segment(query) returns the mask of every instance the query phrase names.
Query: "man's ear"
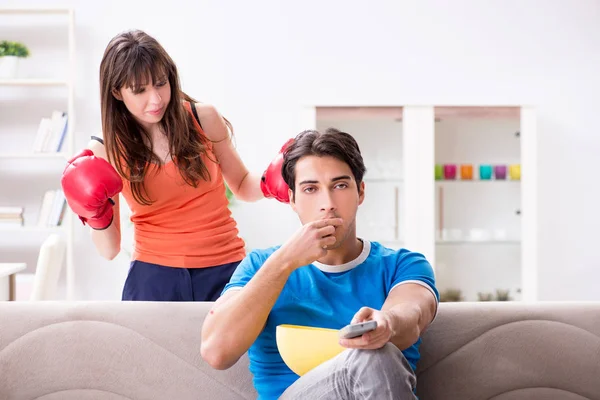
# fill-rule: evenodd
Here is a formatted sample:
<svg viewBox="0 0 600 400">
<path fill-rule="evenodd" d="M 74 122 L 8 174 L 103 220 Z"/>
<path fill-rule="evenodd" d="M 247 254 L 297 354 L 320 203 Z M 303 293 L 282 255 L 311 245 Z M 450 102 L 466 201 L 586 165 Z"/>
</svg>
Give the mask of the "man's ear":
<svg viewBox="0 0 600 400">
<path fill-rule="evenodd" d="M 295 199 L 293 191 L 289 188 L 288 187 L 288 191 L 289 203 L 293 210 L 296 211 L 295 203 Z"/>
<path fill-rule="evenodd" d="M 113 96 L 114 97 L 118 100 L 121 101 L 123 100 L 121 95 L 119 91 L 113 88 L 111 92 Z"/>
<path fill-rule="evenodd" d="M 359 203 L 357 204 L 361 205 L 363 203 L 365 196 L 365 184 L 362 180 L 359 186 Z"/>
</svg>

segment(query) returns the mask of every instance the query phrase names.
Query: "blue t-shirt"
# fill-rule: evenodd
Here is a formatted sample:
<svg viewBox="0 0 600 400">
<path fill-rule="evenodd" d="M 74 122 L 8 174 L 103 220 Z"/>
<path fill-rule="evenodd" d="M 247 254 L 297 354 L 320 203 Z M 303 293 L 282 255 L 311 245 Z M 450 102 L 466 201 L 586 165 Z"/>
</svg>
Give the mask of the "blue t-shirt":
<svg viewBox="0 0 600 400">
<path fill-rule="evenodd" d="M 343 265 L 331 266 L 316 262 L 298 269 L 291 274 L 267 319 L 265 327 L 248 351 L 253 382 L 260 399 L 276 399 L 300 377 L 288 368 L 280 356 L 276 342 L 276 327 L 281 324 L 305 325 L 325 328 L 340 329 L 349 323 L 354 315 L 361 307 L 365 306 L 380 310 L 392 288 L 402 283 L 418 283 L 429 289 L 439 302 L 439 295 L 436 288 L 433 269 L 423 255 L 403 249 L 399 250 L 392 250 L 376 242 L 364 241 L 363 250 L 357 259 Z M 246 285 L 271 254 L 279 248 L 278 246 L 269 249 L 253 251 L 240 263 L 223 292 Z M 419 359 L 420 338 L 414 345 L 403 351 L 412 368 L 416 370 L 416 364 Z"/>
</svg>

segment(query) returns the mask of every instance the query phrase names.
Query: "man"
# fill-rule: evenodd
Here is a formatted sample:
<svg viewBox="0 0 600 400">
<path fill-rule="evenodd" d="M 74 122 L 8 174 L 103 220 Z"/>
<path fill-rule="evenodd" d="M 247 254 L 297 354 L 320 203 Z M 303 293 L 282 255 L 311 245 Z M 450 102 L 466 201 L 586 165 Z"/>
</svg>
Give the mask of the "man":
<svg viewBox="0 0 600 400">
<path fill-rule="evenodd" d="M 356 236 L 356 213 L 366 194 L 363 176 L 366 171 L 358 145 L 351 135 L 330 128 L 323 134 L 316 131 L 302 131 L 284 153 L 282 175 L 289 188 L 290 204 L 304 225 L 282 246 L 251 252 L 241 263 L 206 319 L 202 331 L 202 356 L 213 368 L 228 369 L 248 350 L 255 386 L 261 399 L 376 399 L 413 399 L 416 383 L 415 370 L 419 355 L 420 335 L 434 318 L 439 298 L 432 268 L 423 255 L 403 249 L 397 251 Z M 357 338 L 340 340 L 340 344 L 348 349 L 299 378 L 286 366 L 278 352 L 275 335 L 277 325 L 290 324 L 339 329 L 348 324 L 375 319 L 378 328 Z"/>
</svg>

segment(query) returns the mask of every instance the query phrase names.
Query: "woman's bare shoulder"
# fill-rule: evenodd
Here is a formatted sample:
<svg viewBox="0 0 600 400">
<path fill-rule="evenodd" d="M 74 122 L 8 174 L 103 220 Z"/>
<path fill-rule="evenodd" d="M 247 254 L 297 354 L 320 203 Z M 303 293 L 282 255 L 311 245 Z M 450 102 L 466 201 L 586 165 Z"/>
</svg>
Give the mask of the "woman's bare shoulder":
<svg viewBox="0 0 600 400">
<path fill-rule="evenodd" d="M 194 105 L 200 119 L 212 119 L 221 118 L 220 114 L 214 105 L 206 103 L 195 103 Z"/>
<path fill-rule="evenodd" d="M 103 139 L 97 136 L 92 136 L 89 142 L 88 143 L 87 148 L 91 150 L 94 154 L 96 156 L 104 159 L 107 160 L 107 154 Z"/>
</svg>

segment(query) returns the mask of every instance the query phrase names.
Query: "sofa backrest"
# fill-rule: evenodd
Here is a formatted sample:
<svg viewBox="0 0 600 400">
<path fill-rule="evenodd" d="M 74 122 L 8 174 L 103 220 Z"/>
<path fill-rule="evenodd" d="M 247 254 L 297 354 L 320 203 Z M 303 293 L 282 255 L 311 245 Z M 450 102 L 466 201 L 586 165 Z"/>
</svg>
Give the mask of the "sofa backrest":
<svg viewBox="0 0 600 400">
<path fill-rule="evenodd" d="M 521 302 L 482 302 L 478 303 L 442 303 L 436 320 L 424 334 L 421 349 L 422 358 L 418 366 L 418 395 L 421 400 L 456 399 L 467 400 L 474 399 L 512 400 L 523 399 L 567 400 L 600 399 L 600 303 L 552 302 L 525 303 Z"/>
<path fill-rule="evenodd" d="M 80 302 L 0 302 L 0 399 L 84 400 L 91 399 L 121 400 L 126 399 L 206 399 L 217 400 L 256 399 L 246 356 L 226 372 L 214 370 L 203 361 L 200 354 L 200 335 L 202 323 L 212 303 Z M 435 321 L 424 334 L 418 371 L 418 393 L 420 400 L 462 399 L 468 400 L 564 399 L 565 400 L 600 399 L 600 303 L 442 303 Z"/>
<path fill-rule="evenodd" d="M 121 400 L 128 399 L 162 400 L 167 399 L 256 399 L 257 395 L 253 387 L 245 355 L 234 367 L 224 371 L 213 370 L 200 356 L 200 334 L 203 321 L 211 303 L 109 302 L 0 302 L 0 399 L 86 400 L 91 399 Z"/>
</svg>

